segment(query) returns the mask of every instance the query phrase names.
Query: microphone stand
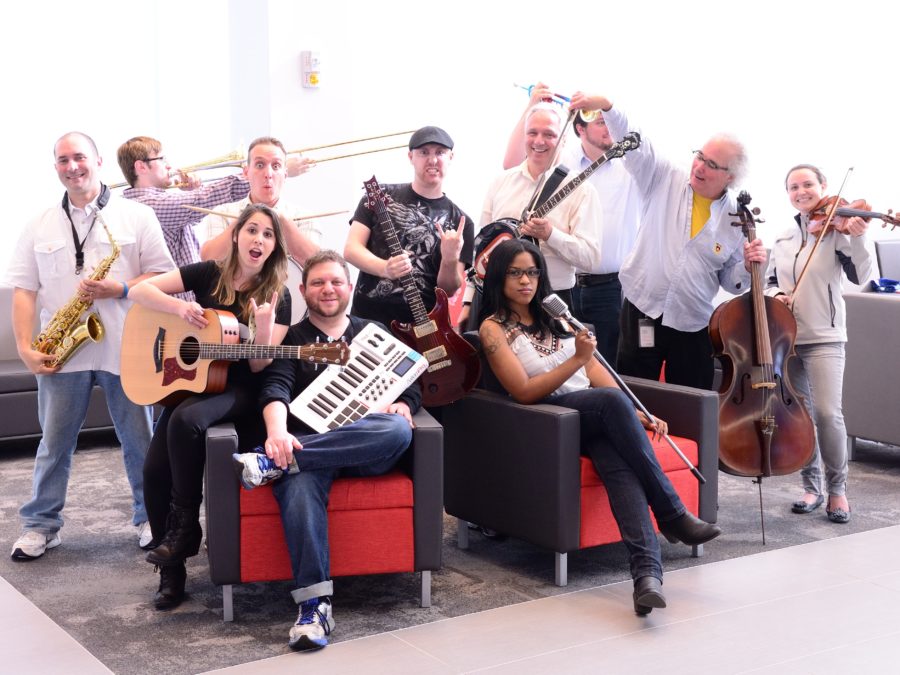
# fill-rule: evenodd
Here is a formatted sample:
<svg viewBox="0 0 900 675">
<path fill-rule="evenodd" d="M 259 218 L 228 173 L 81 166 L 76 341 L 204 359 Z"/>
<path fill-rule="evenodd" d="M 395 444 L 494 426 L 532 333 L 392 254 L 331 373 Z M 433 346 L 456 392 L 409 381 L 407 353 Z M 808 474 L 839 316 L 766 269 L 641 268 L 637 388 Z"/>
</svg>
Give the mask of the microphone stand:
<svg viewBox="0 0 900 675">
<path fill-rule="evenodd" d="M 557 294 L 549 294 L 542 302 L 543 309 L 554 318 L 558 319 L 563 318 L 579 330 L 586 330 L 585 326 L 573 317 L 564 301 Z M 593 352 L 594 357 L 598 360 L 613 378 L 621 390 L 627 394 L 637 408 L 650 420 L 655 419 L 613 368 L 609 364 L 600 352 L 595 348 Z M 688 458 L 666 432 L 662 437 L 675 452 L 701 484 L 705 484 L 706 480 L 699 470 Z"/>
</svg>

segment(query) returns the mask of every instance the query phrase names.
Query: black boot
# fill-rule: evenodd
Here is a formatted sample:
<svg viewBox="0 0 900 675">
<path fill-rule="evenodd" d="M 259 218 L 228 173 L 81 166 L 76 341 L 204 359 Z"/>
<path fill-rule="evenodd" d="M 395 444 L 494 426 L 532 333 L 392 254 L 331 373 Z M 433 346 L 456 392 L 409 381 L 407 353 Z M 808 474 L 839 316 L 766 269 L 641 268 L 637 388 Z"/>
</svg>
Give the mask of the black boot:
<svg viewBox="0 0 900 675">
<path fill-rule="evenodd" d="M 153 601 L 156 609 L 161 611 L 173 609 L 181 604 L 185 596 L 186 569 L 183 561 L 175 564 L 156 568 L 160 575 L 160 584 Z"/>
<path fill-rule="evenodd" d="M 634 585 L 633 598 L 634 610 L 640 617 L 649 614 L 653 608 L 666 608 L 666 601 L 662 593 L 661 581 L 654 577 L 650 576 L 644 576 L 635 580 Z"/>
<path fill-rule="evenodd" d="M 146 557 L 147 562 L 161 566 L 173 565 L 197 554 L 202 540 L 202 531 L 199 521 L 199 506 L 191 507 L 182 507 L 173 502 L 170 507 L 170 511 L 167 518 L 167 528 L 163 539 L 159 546 L 149 552 Z"/>
<path fill-rule="evenodd" d="M 687 510 L 683 515 L 671 521 L 659 523 L 659 529 L 669 542 L 674 543 L 681 542 L 688 545 L 698 545 L 709 541 L 720 535 L 722 530 L 714 524 L 708 523 L 697 518 Z"/>
</svg>

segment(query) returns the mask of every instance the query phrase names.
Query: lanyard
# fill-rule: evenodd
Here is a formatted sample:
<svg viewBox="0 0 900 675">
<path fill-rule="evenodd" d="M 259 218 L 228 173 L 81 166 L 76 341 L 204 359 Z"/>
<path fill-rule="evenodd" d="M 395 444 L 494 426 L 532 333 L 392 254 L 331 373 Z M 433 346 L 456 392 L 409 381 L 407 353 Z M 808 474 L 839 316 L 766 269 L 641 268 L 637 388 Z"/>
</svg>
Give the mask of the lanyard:
<svg viewBox="0 0 900 675">
<path fill-rule="evenodd" d="M 97 219 L 96 213 L 84 238 L 80 241 L 69 210 L 69 204 L 68 193 L 65 193 L 62 202 L 62 206 L 70 223 L 71 228 L 76 251 L 76 266 L 75 271 L 76 275 L 80 275 L 84 266 L 84 256 L 83 247 Z M 109 188 L 105 185 L 101 183 L 101 190 L 97 202 L 97 212 L 105 207 L 109 200 L 110 196 Z"/>
</svg>

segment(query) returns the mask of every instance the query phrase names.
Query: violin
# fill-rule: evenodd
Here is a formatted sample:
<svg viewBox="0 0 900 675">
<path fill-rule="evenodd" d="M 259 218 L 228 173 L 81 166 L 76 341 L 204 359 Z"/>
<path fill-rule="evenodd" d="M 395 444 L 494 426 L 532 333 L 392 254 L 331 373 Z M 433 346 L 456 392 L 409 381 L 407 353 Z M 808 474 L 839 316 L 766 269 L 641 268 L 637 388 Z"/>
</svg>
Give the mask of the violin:
<svg viewBox="0 0 900 675">
<path fill-rule="evenodd" d="M 723 379 L 719 394 L 719 468 L 730 474 L 757 478 L 790 474 L 803 468 L 813 456 L 815 439 L 812 419 L 789 379 L 787 365 L 793 354 L 797 328 L 794 316 L 784 303 L 763 293 L 761 263 L 754 261 L 751 265 L 751 291 L 722 304 L 714 311 L 709 324 L 710 337 L 723 369 Z M 732 225 L 740 226 L 749 241 L 756 239 L 755 222 L 759 209 L 749 210 L 750 195 L 743 191 L 738 198 L 738 222 Z"/>
<path fill-rule="evenodd" d="M 810 234 L 818 234 L 830 220 L 830 227 L 844 234 L 850 234 L 848 223 L 849 218 L 856 216 L 863 217 L 866 222 L 870 221 L 873 216 L 870 205 L 863 199 L 858 199 L 851 202 L 839 196 L 825 196 L 817 203 L 809 213 L 809 221 L 808 230 Z"/>
<path fill-rule="evenodd" d="M 870 206 L 863 198 L 848 202 L 845 198 L 825 197 L 809 212 L 809 232 L 816 235 L 823 227 L 832 208 L 835 208 L 831 226 L 838 231 L 849 235 L 847 220 L 853 217 L 861 217 L 867 222 L 874 218 L 882 221 L 882 228 L 890 225 L 892 230 L 900 224 L 900 217 L 894 214 L 893 209 L 888 209 L 886 213 L 872 211 Z"/>
</svg>

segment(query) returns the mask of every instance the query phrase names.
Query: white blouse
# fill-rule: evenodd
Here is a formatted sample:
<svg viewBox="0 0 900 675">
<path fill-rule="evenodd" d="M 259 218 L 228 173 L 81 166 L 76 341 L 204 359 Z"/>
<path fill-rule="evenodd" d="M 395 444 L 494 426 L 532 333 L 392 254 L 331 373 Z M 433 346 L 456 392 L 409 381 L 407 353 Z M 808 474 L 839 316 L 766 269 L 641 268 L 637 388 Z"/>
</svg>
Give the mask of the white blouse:
<svg viewBox="0 0 900 675">
<path fill-rule="evenodd" d="M 575 337 L 562 338 L 552 335 L 542 337 L 526 332 L 520 324 L 501 324 L 510 347 L 519 360 L 528 376 L 533 377 L 553 370 L 575 354 Z M 585 368 L 581 367 L 553 393 L 562 394 L 589 388 L 590 384 Z"/>
</svg>

